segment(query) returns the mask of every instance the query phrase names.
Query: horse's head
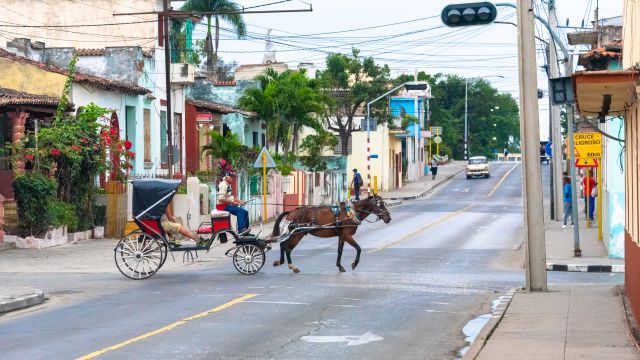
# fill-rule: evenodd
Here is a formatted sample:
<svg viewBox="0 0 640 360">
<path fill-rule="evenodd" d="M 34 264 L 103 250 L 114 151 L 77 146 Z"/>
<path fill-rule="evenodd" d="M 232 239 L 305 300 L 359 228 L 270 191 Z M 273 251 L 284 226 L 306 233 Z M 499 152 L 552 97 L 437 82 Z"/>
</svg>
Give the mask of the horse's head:
<svg viewBox="0 0 640 360">
<path fill-rule="evenodd" d="M 370 212 L 375 215 L 382 219 L 385 224 L 388 224 L 392 219 L 383 199 L 379 195 L 368 196 L 367 203 Z"/>
</svg>

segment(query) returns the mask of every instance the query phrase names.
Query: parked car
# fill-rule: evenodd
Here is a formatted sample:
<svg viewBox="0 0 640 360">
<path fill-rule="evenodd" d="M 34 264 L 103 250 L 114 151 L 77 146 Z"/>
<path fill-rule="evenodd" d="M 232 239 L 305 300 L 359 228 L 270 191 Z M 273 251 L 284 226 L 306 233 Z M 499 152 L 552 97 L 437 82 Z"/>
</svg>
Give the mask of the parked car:
<svg viewBox="0 0 640 360">
<path fill-rule="evenodd" d="M 468 180 L 474 177 L 481 177 L 490 178 L 490 173 L 489 166 L 487 158 L 483 156 L 476 156 L 469 158 L 468 163 L 466 166 L 466 174 Z"/>
</svg>

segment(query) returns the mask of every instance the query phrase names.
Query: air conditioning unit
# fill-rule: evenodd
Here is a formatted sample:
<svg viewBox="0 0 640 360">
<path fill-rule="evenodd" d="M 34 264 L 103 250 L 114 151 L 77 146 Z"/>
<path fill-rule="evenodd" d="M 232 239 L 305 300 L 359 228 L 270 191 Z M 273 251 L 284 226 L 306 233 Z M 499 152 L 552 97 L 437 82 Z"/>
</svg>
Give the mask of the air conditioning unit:
<svg viewBox="0 0 640 360">
<path fill-rule="evenodd" d="M 179 85 L 192 84 L 194 81 L 195 69 L 192 64 L 180 63 L 171 64 L 171 83 Z"/>
</svg>

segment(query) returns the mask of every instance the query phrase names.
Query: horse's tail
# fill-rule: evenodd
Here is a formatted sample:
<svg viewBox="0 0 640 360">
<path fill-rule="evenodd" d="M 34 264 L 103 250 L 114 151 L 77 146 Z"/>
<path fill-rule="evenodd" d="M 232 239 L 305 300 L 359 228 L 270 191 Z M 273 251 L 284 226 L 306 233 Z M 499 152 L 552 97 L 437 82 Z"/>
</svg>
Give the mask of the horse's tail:
<svg viewBox="0 0 640 360">
<path fill-rule="evenodd" d="M 272 231 L 272 237 L 276 237 L 280 235 L 280 225 L 281 221 L 290 213 L 285 211 L 286 212 L 281 213 L 277 218 Z"/>
</svg>

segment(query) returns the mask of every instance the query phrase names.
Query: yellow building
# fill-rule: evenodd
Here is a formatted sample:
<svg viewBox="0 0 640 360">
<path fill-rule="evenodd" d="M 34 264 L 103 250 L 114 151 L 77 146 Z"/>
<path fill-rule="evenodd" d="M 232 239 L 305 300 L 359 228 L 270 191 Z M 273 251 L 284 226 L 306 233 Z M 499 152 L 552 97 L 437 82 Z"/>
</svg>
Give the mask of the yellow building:
<svg viewBox="0 0 640 360">
<path fill-rule="evenodd" d="M 402 187 L 402 151 L 401 140 L 396 137 L 398 130 L 392 130 L 378 126 L 377 130 L 370 133 L 371 139 L 371 150 L 372 158 L 370 162 L 370 174 L 367 168 L 367 131 L 361 131 L 355 132 L 351 134 L 352 146 L 352 150 L 347 159 L 347 167 L 349 176 L 352 176 L 351 170 L 355 168 L 359 171 L 363 178 L 364 182 L 363 191 L 368 185 L 368 176 L 370 175 L 370 184 L 373 189 L 373 178 L 377 176 L 378 189 L 381 191 L 387 191 Z"/>
</svg>

